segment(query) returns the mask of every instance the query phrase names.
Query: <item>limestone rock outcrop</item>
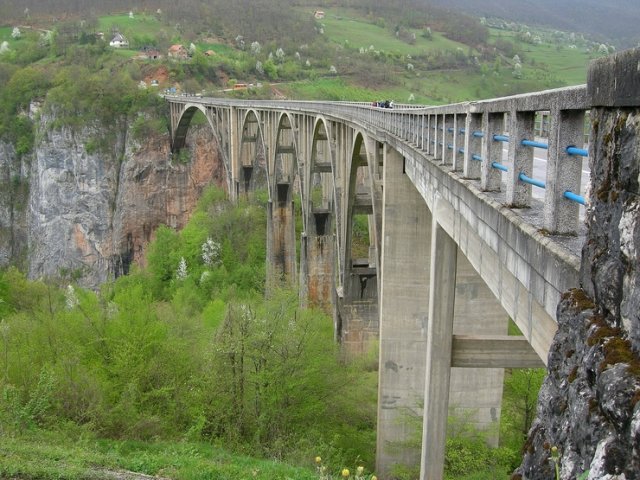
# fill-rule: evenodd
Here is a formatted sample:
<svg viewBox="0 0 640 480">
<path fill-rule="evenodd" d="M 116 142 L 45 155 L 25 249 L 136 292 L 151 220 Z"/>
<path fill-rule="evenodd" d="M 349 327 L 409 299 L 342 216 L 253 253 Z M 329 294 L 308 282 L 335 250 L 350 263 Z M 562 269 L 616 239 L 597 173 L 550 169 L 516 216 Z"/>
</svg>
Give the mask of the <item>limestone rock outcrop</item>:
<svg viewBox="0 0 640 480">
<path fill-rule="evenodd" d="M 591 195 L 586 217 L 588 232 L 583 249 L 581 276 L 582 288 L 565 293 L 557 309 L 558 329 L 548 359 L 548 375 L 539 394 L 537 416 L 528 435 L 523 462 L 511 478 L 535 480 L 556 478 L 555 462 L 562 480 L 587 479 L 631 480 L 640 478 L 640 151 L 640 111 L 636 108 L 593 108 L 591 115 L 592 128 L 591 161 Z M 558 458 L 554 461 L 552 451 L 555 446 Z"/>
<path fill-rule="evenodd" d="M 159 225 L 164 224 L 179 229 L 185 225 L 206 185 L 216 184 L 226 189 L 224 166 L 219 158 L 214 136 L 205 126 L 191 128 L 188 139 L 189 153 L 186 162 L 171 158 L 168 134 L 136 141 L 125 123 L 113 125 L 108 133 L 94 126 L 86 126 L 79 131 L 66 128 L 51 128 L 54 119 L 42 115 L 36 125 L 37 139 L 33 153 L 20 160 L 10 144 L 0 144 L 0 180 L 5 187 L 0 195 L 0 265 L 17 264 L 28 271 L 31 278 L 69 276 L 85 287 L 95 288 L 104 281 L 128 272 L 131 262 L 143 262 L 145 248 Z M 95 138 L 110 139 L 98 148 L 90 148 Z"/>
</svg>

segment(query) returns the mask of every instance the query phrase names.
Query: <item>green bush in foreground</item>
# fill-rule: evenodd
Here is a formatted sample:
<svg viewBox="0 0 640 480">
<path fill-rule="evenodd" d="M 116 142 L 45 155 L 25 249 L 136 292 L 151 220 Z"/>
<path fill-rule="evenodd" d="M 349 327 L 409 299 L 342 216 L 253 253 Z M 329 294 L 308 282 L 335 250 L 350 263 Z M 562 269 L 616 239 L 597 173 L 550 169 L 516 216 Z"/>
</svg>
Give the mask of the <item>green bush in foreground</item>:
<svg viewBox="0 0 640 480">
<path fill-rule="evenodd" d="M 299 480 L 318 479 L 310 468 L 298 468 L 273 460 L 262 460 L 233 454 L 221 448 L 207 443 L 187 442 L 152 442 L 146 443 L 127 441 L 99 440 L 83 431 L 70 430 L 65 433 L 57 432 L 32 432 L 16 436 L 2 435 L 0 445 L 0 478 L 69 479 L 114 479 L 114 472 L 133 472 L 182 480 L 216 479 Z"/>
<path fill-rule="evenodd" d="M 14 268 L 0 273 L 1 312 L 0 363 L 0 431 L 6 433 L 79 430 L 89 435 L 120 441 L 188 440 L 222 444 L 236 451 L 303 464 L 320 454 L 333 465 L 354 465 L 357 460 L 373 465 L 375 430 L 376 373 L 342 361 L 333 339 L 331 318 L 317 311 L 299 309 L 297 291 L 275 291 L 266 301 L 262 293 L 264 282 L 265 209 L 262 204 L 248 203 L 233 207 L 216 192 L 208 192 L 188 226 L 180 232 L 161 228 L 148 256 L 149 269 L 138 271 L 106 286 L 98 294 L 69 286 L 63 289 L 43 281 L 30 282 Z"/>
</svg>

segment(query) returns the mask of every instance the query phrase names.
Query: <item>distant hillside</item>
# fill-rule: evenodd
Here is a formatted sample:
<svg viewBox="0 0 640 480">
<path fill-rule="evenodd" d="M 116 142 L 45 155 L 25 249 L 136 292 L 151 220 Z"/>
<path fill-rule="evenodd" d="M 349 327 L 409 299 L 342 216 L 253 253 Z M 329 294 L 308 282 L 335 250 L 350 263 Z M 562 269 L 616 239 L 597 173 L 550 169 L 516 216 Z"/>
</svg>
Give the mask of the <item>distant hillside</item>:
<svg viewBox="0 0 640 480">
<path fill-rule="evenodd" d="M 605 37 L 614 41 L 621 47 L 629 47 L 637 45 L 640 40 L 640 2 L 635 0 L 538 0 L 534 2 L 527 0 L 427 0 L 431 4 L 452 9 L 460 9 L 479 16 L 499 17 L 533 25 L 547 26 L 561 30 L 588 33 L 598 37 Z"/>
</svg>

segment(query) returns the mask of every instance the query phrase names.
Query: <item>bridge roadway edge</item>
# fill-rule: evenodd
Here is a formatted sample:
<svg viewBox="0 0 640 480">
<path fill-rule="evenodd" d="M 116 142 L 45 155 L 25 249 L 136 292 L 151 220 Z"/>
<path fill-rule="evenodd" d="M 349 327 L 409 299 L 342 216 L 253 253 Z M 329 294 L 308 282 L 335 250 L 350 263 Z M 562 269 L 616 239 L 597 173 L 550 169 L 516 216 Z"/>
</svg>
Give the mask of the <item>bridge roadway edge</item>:
<svg viewBox="0 0 640 480">
<path fill-rule="evenodd" d="M 438 164 L 415 147 L 386 132 L 380 140 L 388 143 L 405 157 L 405 172 L 418 190 L 430 209 L 434 212 L 436 201 L 441 212 L 444 207 L 451 215 L 451 219 L 439 215 L 438 220 L 485 282 L 509 315 L 515 322 L 546 365 L 547 355 L 556 330 L 556 309 L 562 293 L 579 285 L 580 258 L 565 247 L 527 223 L 513 210 L 499 203 L 475 185 L 479 181 L 462 178 L 460 174 Z"/>
</svg>

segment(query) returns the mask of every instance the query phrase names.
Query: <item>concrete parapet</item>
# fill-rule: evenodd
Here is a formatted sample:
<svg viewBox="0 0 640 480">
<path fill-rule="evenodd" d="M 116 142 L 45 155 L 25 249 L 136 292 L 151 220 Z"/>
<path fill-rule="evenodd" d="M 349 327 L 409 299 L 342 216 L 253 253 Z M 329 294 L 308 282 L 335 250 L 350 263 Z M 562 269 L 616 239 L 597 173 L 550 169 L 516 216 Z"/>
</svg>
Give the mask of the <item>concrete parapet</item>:
<svg viewBox="0 0 640 480">
<path fill-rule="evenodd" d="M 610 56 L 604 57 L 594 61 L 590 66 L 588 74 L 587 93 L 589 105 L 593 107 L 638 107 L 640 103 L 640 76 L 637 71 L 640 63 L 640 48 L 632 49 Z"/>
</svg>

